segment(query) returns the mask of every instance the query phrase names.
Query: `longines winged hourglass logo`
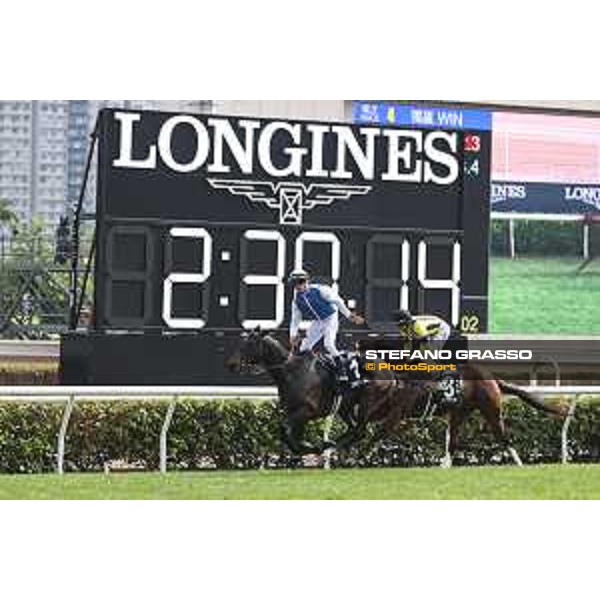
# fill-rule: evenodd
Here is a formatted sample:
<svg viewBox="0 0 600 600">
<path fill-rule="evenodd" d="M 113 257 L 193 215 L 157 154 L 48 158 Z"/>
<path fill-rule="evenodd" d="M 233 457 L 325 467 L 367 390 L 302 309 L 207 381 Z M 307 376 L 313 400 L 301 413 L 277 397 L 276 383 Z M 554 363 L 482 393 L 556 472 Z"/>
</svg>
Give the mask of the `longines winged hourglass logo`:
<svg viewBox="0 0 600 600">
<path fill-rule="evenodd" d="M 372 188 L 366 185 L 330 184 L 305 184 L 297 182 L 277 182 L 219 179 L 207 179 L 211 186 L 216 189 L 225 189 L 235 195 L 242 195 L 252 202 L 263 203 L 268 207 L 279 211 L 279 224 L 298 225 L 303 224 L 303 214 L 305 210 L 310 210 L 318 206 L 329 205 L 338 200 L 348 200 L 351 196 L 368 194 Z"/>
</svg>

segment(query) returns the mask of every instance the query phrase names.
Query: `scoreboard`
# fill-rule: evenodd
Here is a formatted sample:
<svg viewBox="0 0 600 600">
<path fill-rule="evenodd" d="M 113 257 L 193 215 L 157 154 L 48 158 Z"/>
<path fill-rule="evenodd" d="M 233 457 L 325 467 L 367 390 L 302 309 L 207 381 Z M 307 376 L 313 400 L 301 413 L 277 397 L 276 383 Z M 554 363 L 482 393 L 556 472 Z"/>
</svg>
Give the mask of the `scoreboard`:
<svg viewBox="0 0 600 600">
<path fill-rule="evenodd" d="M 348 303 L 368 320 L 364 327 L 341 321 L 339 346 L 343 347 L 373 331 L 392 331 L 392 313 L 399 308 L 440 315 L 466 333 L 486 330 L 489 203 L 490 131 L 394 127 L 136 111 L 105 110 L 100 113 L 97 197 L 97 238 L 92 331 L 70 333 L 63 338 L 61 350 L 62 378 L 65 383 L 118 384 L 221 384 L 260 383 L 227 373 L 223 360 L 238 345 L 242 332 L 256 327 L 287 332 L 292 291 L 285 281 L 293 268 L 306 268 L 316 281 L 332 285 Z"/>
</svg>

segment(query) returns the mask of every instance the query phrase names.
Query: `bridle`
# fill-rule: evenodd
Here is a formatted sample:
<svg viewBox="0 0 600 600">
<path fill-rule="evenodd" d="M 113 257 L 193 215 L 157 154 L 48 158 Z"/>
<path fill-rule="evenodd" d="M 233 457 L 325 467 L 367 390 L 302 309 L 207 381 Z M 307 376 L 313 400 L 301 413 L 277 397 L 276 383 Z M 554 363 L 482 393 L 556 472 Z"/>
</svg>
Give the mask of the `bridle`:
<svg viewBox="0 0 600 600">
<path fill-rule="evenodd" d="M 269 347 L 266 343 L 265 338 L 259 335 L 251 340 L 256 343 L 256 354 L 249 359 L 243 355 L 240 360 L 241 368 L 251 374 L 260 374 L 263 370 L 271 373 L 284 370 L 290 357 L 289 353 L 286 358 L 282 359 L 281 363 L 269 363 L 264 349 L 267 348 L 268 352 Z"/>
</svg>

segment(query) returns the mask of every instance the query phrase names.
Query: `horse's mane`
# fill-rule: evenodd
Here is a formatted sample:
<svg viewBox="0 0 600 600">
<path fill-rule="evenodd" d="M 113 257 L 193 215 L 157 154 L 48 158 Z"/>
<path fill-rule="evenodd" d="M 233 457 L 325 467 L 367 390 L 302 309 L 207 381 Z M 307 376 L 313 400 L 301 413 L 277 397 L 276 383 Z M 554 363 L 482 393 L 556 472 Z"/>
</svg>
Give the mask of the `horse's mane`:
<svg viewBox="0 0 600 600">
<path fill-rule="evenodd" d="M 286 360 L 289 355 L 289 351 L 284 347 L 282 343 L 275 338 L 269 334 L 262 336 L 263 342 L 273 351 L 280 357 L 282 361 Z"/>
<path fill-rule="evenodd" d="M 289 352 L 287 348 L 278 340 L 269 334 L 263 336 L 263 342 L 267 344 L 269 348 L 282 362 L 286 362 L 286 366 L 290 373 L 297 373 L 308 370 L 316 361 L 316 357 L 314 354 L 310 353 L 303 355 L 297 355 Z"/>
<path fill-rule="evenodd" d="M 317 358 L 314 354 L 310 353 L 302 355 L 293 354 L 276 338 L 270 334 L 259 334 L 263 343 L 268 350 L 270 360 L 269 363 L 273 366 L 285 363 L 286 371 L 290 374 L 298 375 L 308 370 L 316 364 Z"/>
</svg>

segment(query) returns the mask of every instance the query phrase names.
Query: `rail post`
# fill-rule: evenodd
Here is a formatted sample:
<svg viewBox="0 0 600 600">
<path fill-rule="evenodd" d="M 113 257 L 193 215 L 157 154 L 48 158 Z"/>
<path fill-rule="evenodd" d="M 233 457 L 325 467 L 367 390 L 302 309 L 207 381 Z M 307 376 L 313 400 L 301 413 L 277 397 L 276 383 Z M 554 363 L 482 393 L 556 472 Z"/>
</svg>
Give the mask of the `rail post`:
<svg viewBox="0 0 600 600">
<path fill-rule="evenodd" d="M 168 407 L 163 424 L 161 429 L 159 445 L 160 472 L 165 475 L 167 471 L 167 441 L 168 433 L 174 412 L 179 396 L 175 395 L 172 399 Z"/>
<path fill-rule="evenodd" d="M 561 458 L 562 464 L 567 464 L 569 460 L 568 437 L 568 433 L 576 408 L 578 400 L 577 394 L 571 402 L 568 411 L 567 416 L 564 421 L 561 433 Z"/>
<path fill-rule="evenodd" d="M 554 369 L 554 375 L 555 387 L 558 388 L 561 386 L 561 373 L 560 366 L 556 360 L 552 357 L 545 357 L 544 355 L 543 359 L 548 361 L 548 363 L 552 365 Z M 542 366 L 541 363 L 535 363 L 530 369 L 529 373 L 530 377 L 530 387 L 536 387 L 539 385 L 538 374 Z"/>
<path fill-rule="evenodd" d="M 511 259 L 516 259 L 516 253 L 515 230 L 515 224 L 513 219 L 509 219 L 509 250 Z"/>
<path fill-rule="evenodd" d="M 550 358 L 550 362 L 553 364 L 555 372 L 555 387 L 559 388 L 561 385 L 561 371 L 559 363 L 553 358 Z"/>
<path fill-rule="evenodd" d="M 533 387 L 537 387 L 538 383 L 537 371 L 538 367 L 535 363 L 530 369 L 529 376 L 530 374 L 530 386 Z"/>
<path fill-rule="evenodd" d="M 72 411 L 75 403 L 76 396 L 72 393 L 69 397 L 64 410 L 58 437 L 57 446 L 57 473 L 61 475 L 64 473 L 65 438 Z"/>
</svg>

